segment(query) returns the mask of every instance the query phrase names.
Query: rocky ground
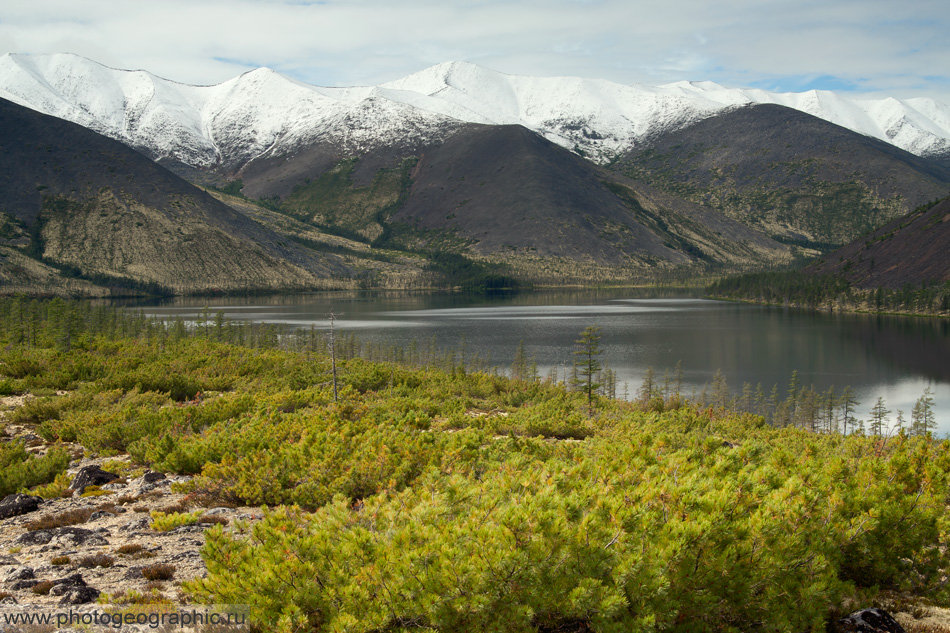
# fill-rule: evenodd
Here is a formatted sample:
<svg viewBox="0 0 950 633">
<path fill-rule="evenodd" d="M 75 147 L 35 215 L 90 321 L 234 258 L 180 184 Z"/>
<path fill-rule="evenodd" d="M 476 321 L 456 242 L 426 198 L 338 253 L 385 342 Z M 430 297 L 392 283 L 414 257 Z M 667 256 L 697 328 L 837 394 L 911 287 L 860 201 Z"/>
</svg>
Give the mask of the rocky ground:
<svg viewBox="0 0 950 633">
<path fill-rule="evenodd" d="M 237 520 L 253 522 L 261 517 L 260 508 L 236 507 L 199 507 L 186 495 L 172 491 L 172 484 L 190 479 L 156 473 L 129 463 L 127 457 L 84 457 L 78 444 L 69 447 L 76 458 L 66 473 L 72 478 L 72 490 L 64 491 L 65 496 L 46 500 L 30 495 L 11 495 L 0 502 L 0 632 L 71 630 L 47 626 L 10 625 L 11 613 L 91 613 L 108 604 L 127 611 L 142 611 L 154 608 L 142 606 L 150 603 L 163 609 L 184 608 L 187 599 L 181 589 L 181 582 L 207 575 L 200 553 L 206 530 L 219 523 L 231 530 Z M 160 531 L 153 528 L 152 512 L 192 512 L 201 511 L 200 523 Z M 8 424 L 0 441 L 22 440 L 33 452 L 44 452 L 48 446 L 31 429 Z M 110 625 L 106 630 L 121 631 L 161 630 L 150 626 L 123 625 L 120 629 Z M 4 406 L 17 406 L 23 402 L 23 397 L 4 398 Z M 102 471 L 102 464 L 124 476 Z"/>
</svg>

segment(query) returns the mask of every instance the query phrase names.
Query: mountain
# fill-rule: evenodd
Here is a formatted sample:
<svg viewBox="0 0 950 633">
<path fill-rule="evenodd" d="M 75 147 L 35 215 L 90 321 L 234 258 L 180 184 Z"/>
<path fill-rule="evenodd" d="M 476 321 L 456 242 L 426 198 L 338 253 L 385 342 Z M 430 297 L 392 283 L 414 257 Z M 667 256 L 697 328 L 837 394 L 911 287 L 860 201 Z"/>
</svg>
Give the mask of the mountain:
<svg viewBox="0 0 950 633">
<path fill-rule="evenodd" d="M 355 272 L 338 254 L 320 253 L 289 242 L 286 237 L 238 212 L 126 146 L 70 122 L 47 116 L 0 99 L 0 245 L 3 249 L 0 279 L 27 287 L 68 286 L 83 294 L 89 284 L 62 281 L 63 276 L 122 286 L 159 285 L 177 292 L 237 291 L 348 287 Z"/>
<path fill-rule="evenodd" d="M 607 81 L 567 77 L 542 78 L 507 75 L 461 61 L 441 64 L 379 86 L 332 88 L 306 85 L 262 67 L 215 86 L 191 86 L 168 81 L 145 71 L 116 70 L 74 55 L 31 56 L 10 54 L 0 56 L 0 96 L 47 114 L 70 120 L 144 151 L 147 155 L 236 177 L 253 162 L 290 154 L 319 142 L 351 155 L 394 144 L 431 144 L 445 139 L 461 123 L 521 125 L 564 147 L 604 164 L 661 132 L 673 130 L 742 105 L 765 103 L 785 105 L 925 157 L 950 157 L 950 107 L 930 99 L 857 100 L 824 90 L 797 94 L 726 88 L 710 82 L 681 82 L 662 86 L 624 85 Z"/>
<path fill-rule="evenodd" d="M 25 136 L 10 138 L 11 161 L 18 143 L 32 150 L 0 199 L 18 209 L 21 241 L 33 231 L 33 250 L 47 263 L 84 267 L 85 271 L 165 284 L 184 276 L 183 289 L 213 289 L 235 276 L 237 287 L 301 287 L 443 277 L 474 267 L 482 275 L 510 274 L 538 281 L 629 279 L 648 271 L 734 269 L 789 262 L 793 257 L 842 242 L 945 191 L 948 171 L 929 157 L 950 156 L 950 108 L 930 100 L 856 101 L 826 92 L 791 95 L 728 89 L 709 83 L 681 83 L 658 87 L 618 85 L 598 79 L 515 77 L 464 63 L 445 63 L 380 86 L 340 88 L 313 87 L 261 68 L 214 86 L 185 86 L 142 71 L 115 70 L 74 55 L 0 55 L 0 97 L 83 126 L 138 150 L 86 174 L 77 157 L 87 142 L 70 131 L 59 143 L 51 125 L 38 134 L 70 161 L 47 165 L 35 154 L 40 145 Z M 110 232 L 96 218 L 115 218 L 124 196 L 140 201 L 163 219 L 157 224 L 121 220 L 123 244 L 149 245 L 157 231 L 175 235 L 178 208 L 188 202 L 187 217 L 219 232 L 214 239 L 171 240 L 172 258 L 138 248 L 135 264 L 103 237 Z M 191 189 L 166 170 L 145 172 L 146 157 L 191 181 L 241 195 L 213 197 Z M 229 264 L 254 252 L 260 261 Z M 43 180 L 22 171 L 26 165 L 41 171 Z M 222 236 L 244 242 L 225 247 Z"/>
<path fill-rule="evenodd" d="M 541 256 L 611 265 L 631 264 L 642 267 L 702 263 L 750 263 L 767 259 L 789 259 L 787 248 L 736 222 L 686 210 L 674 201 L 659 199 L 519 125 L 502 126 L 479 126 L 454 134 L 447 141 L 424 152 L 412 171 L 412 182 L 405 201 L 390 219 L 430 231 L 446 231 L 472 242 L 472 250 L 481 255 Z M 705 240 L 713 244 L 712 248 L 702 248 Z"/>
<path fill-rule="evenodd" d="M 950 169 L 872 137 L 857 133 L 801 111 L 772 103 L 731 109 L 676 130 L 660 133 L 614 163 L 611 167 L 631 177 L 716 210 L 733 219 L 786 242 L 818 245 L 843 244 L 887 221 L 903 215 L 924 202 L 944 196 L 950 188 Z"/>
<path fill-rule="evenodd" d="M 495 126 L 469 124 L 458 129 L 443 142 L 411 150 L 395 146 L 340 160 L 330 168 L 313 166 L 332 157 L 315 149 L 306 155 L 259 163 L 242 190 L 279 196 L 279 209 L 299 221 L 392 248 L 425 252 L 448 251 L 507 265 L 530 279 L 623 279 L 650 269 L 668 270 L 675 267 L 743 266 L 789 261 L 793 255 L 791 249 L 734 220 L 638 184 L 594 164 L 519 125 Z M 307 172 L 302 161 L 315 175 L 288 190 L 287 172 Z"/>
<path fill-rule="evenodd" d="M 827 255 L 806 270 L 816 273 L 829 273 L 844 277 L 853 285 L 860 288 L 878 288 L 899 289 L 907 285 L 936 284 L 950 282 L 950 198 L 945 198 L 934 204 L 923 205 L 910 214 L 895 220 Z"/>
</svg>

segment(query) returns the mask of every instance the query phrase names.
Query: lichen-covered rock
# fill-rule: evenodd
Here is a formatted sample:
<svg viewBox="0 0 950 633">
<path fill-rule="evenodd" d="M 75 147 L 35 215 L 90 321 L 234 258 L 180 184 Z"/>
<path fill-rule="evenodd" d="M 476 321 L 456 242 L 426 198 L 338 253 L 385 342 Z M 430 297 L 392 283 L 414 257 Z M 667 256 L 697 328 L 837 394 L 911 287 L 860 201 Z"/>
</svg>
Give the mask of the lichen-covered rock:
<svg viewBox="0 0 950 633">
<path fill-rule="evenodd" d="M 69 547 L 73 548 L 81 546 L 101 546 L 109 544 L 107 540 L 93 531 L 81 528 L 69 527 L 65 527 L 56 529 L 50 543 L 64 547 Z"/>
<path fill-rule="evenodd" d="M 143 482 L 151 484 L 162 480 L 166 479 L 166 475 L 164 473 L 151 471 L 145 473 L 142 477 Z"/>
<path fill-rule="evenodd" d="M 0 520 L 22 515 L 31 512 L 36 511 L 43 502 L 43 499 L 37 496 L 21 494 L 20 493 L 8 495 L 0 501 Z"/>
<path fill-rule="evenodd" d="M 861 610 L 851 614 L 847 617 L 838 621 L 836 629 L 842 633 L 905 633 L 903 627 L 887 612 L 878 608 L 870 608 Z"/>
<path fill-rule="evenodd" d="M 35 577 L 33 568 L 26 566 L 18 566 L 6 571 L 2 576 L 2 580 L 5 582 L 9 582 L 23 580 L 29 580 Z"/>
<path fill-rule="evenodd" d="M 105 511 L 96 511 L 87 519 L 87 523 L 96 521 L 100 519 L 114 517 L 118 513 L 114 513 Z"/>
<path fill-rule="evenodd" d="M 16 538 L 15 543 L 22 546 L 45 545 L 50 545 L 49 549 L 68 548 L 75 548 L 81 546 L 100 546 L 109 544 L 106 539 L 92 531 L 87 529 L 71 527 L 64 527 L 46 530 L 37 530 L 25 533 Z"/>
<path fill-rule="evenodd" d="M 29 589 L 37 585 L 41 581 L 34 579 L 28 580 L 19 580 L 11 582 L 5 584 L 6 588 L 12 591 L 20 591 L 25 589 Z"/>
<path fill-rule="evenodd" d="M 86 587 L 87 585 L 81 574 L 73 574 L 73 575 L 57 580 L 53 581 L 53 585 L 49 591 L 49 595 L 54 596 L 63 596 L 81 587 Z"/>
<path fill-rule="evenodd" d="M 87 586 L 72 588 L 68 593 L 64 594 L 59 603 L 61 605 L 77 605 L 89 603 L 97 600 L 101 592 L 97 589 Z"/>
<path fill-rule="evenodd" d="M 43 545 L 48 544 L 53 537 L 53 530 L 33 530 L 25 533 L 17 537 L 14 541 L 15 545 L 22 546 Z"/>
<path fill-rule="evenodd" d="M 120 478 L 118 475 L 104 470 L 98 466 L 88 466 L 79 470 L 73 479 L 69 487 L 70 489 L 75 490 L 82 494 L 86 487 L 95 485 L 100 486 L 114 481 Z"/>
</svg>

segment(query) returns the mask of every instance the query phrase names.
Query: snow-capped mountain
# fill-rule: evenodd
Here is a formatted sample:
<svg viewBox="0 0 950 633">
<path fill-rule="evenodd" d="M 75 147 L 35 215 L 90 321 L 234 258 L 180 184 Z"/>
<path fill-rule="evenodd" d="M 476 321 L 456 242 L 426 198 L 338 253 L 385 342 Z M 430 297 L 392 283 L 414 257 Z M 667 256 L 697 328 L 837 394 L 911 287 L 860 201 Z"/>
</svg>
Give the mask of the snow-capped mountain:
<svg viewBox="0 0 950 633">
<path fill-rule="evenodd" d="M 343 88 L 313 87 L 262 67 L 214 86 L 190 86 L 166 80 L 147 72 L 116 70 L 71 54 L 36 56 L 9 54 L 0 56 L 0 96 L 44 113 L 69 120 L 148 152 L 155 158 L 170 157 L 197 167 L 232 171 L 257 158 L 288 154 L 316 142 L 326 142 L 352 153 L 396 142 L 416 144 L 442 140 L 462 123 L 520 124 L 541 134 L 552 141 L 603 163 L 659 132 L 676 129 L 734 107 L 748 104 L 771 103 L 795 108 L 857 132 L 878 138 L 921 156 L 950 154 L 950 106 L 930 99 L 858 100 L 827 91 L 779 94 L 760 90 L 726 88 L 710 82 L 680 82 L 661 86 L 623 85 L 601 80 L 566 77 L 543 78 L 507 75 L 467 63 L 445 63 L 379 86 Z"/>
</svg>

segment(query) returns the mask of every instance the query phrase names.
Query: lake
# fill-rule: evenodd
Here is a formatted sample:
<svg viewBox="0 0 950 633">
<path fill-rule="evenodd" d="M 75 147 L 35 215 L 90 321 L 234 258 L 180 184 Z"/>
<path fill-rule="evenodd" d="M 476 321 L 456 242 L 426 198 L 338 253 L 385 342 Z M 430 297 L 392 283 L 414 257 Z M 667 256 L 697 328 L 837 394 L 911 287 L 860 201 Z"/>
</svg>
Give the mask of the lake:
<svg viewBox="0 0 950 633">
<path fill-rule="evenodd" d="M 329 328 L 328 313 L 333 312 L 338 333 L 355 333 L 359 339 L 409 348 L 413 341 L 446 349 L 464 349 L 504 369 L 510 366 L 520 342 L 536 361 L 542 377 L 558 366 L 562 377 L 571 364 L 575 338 L 590 324 L 602 328 L 603 360 L 617 373 L 619 394 L 625 382 L 634 395 L 650 365 L 659 378 L 681 360 L 688 394 L 700 391 L 719 368 L 734 391 L 740 390 L 743 383 L 761 384 L 767 394 L 776 383 L 783 397 L 793 370 L 797 370 L 800 382 L 820 390 L 851 385 L 860 401 L 858 417 L 865 419 L 878 396 L 883 397 L 894 418 L 899 408 L 908 420 L 915 402 L 929 386 L 935 401 L 940 436 L 950 433 L 950 320 L 872 315 L 843 315 L 706 300 L 697 293 L 666 291 L 603 291 L 522 293 L 512 296 L 384 292 L 328 293 L 288 296 L 208 299 L 182 298 L 140 306 L 149 315 L 191 319 L 206 307 L 231 319 Z"/>
</svg>

